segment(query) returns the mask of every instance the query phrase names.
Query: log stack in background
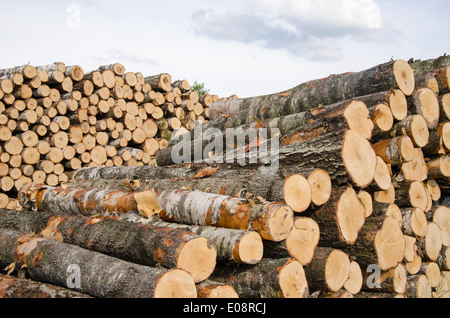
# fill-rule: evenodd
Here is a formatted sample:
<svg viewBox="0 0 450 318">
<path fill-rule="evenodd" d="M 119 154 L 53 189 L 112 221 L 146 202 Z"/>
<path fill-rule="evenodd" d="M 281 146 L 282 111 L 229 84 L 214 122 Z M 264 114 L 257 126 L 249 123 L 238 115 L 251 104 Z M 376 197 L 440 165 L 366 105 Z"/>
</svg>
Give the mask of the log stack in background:
<svg viewBox="0 0 450 318">
<path fill-rule="evenodd" d="M 447 72 L 450 60 L 445 56 L 431 61 L 392 61 L 358 73 L 347 73 L 309 82 L 282 93 L 258 97 L 218 101 L 210 106 L 210 120 L 201 129 L 217 128 L 223 133 L 214 140 L 228 141 L 226 128 L 240 128 L 244 134 L 250 128 L 279 128 L 279 134 L 247 140 L 245 145 L 212 154 L 202 161 L 174 165 L 170 156 L 175 140 L 156 153 L 157 166 L 85 167 L 76 170 L 72 179 L 64 188 L 35 182 L 20 187 L 19 196 L 23 211 L 3 210 L 0 214 L 0 225 L 7 255 L 15 251 L 15 265 L 27 264 L 30 277 L 42 283 L 61 284 L 51 269 L 57 251 L 70 250 L 75 245 L 91 251 L 148 267 L 158 266 L 161 270 L 148 270 L 148 279 L 159 293 L 143 289 L 141 295 L 156 296 L 163 295 L 193 297 L 193 281 L 198 297 L 391 297 L 449 297 L 450 261 L 448 251 L 450 233 L 448 132 L 450 87 Z M 101 288 L 86 280 L 82 292 L 95 297 L 108 297 Z M 20 237 L 16 232 L 41 233 L 38 237 Z M 269 175 L 266 168 L 278 159 L 278 168 Z M 123 295 L 130 295 L 119 289 L 120 281 L 110 288 Z M 185 257 L 175 252 L 185 242 Z M 222 163 L 231 151 L 235 161 Z M 48 243 L 49 238 L 71 246 Z M 161 287 L 155 286 L 161 277 L 166 277 Z M 19 241 L 19 247 L 9 243 L 8 239 Z M 86 270 L 95 265 L 93 261 L 86 264 Z M 272 149 L 271 145 L 280 143 L 280 149 Z M 55 250 L 52 255 L 35 256 Z M 48 268 L 48 273 L 33 268 Z M 42 251 L 40 245 L 52 247 Z M 189 142 L 187 150 L 195 143 Z"/>
<path fill-rule="evenodd" d="M 200 98 L 198 93 L 191 90 L 189 82 L 185 80 L 172 81 L 171 75 L 167 73 L 144 77 L 142 73 L 127 72 L 120 63 L 100 67 L 87 74 L 80 65 L 67 66 L 63 63 L 54 63 L 49 65 L 37 66 L 27 65 L 0 70 L 0 185 L 2 192 L 0 207 L 16 208 L 17 204 L 17 191 L 22 184 L 30 182 L 44 183 L 55 186 L 66 183 L 77 169 L 88 166 L 133 166 L 154 164 L 154 154 L 160 149 L 166 147 L 172 136 L 193 128 L 194 121 L 205 122 L 209 117 L 209 105 L 219 99 L 217 95 L 207 95 Z"/>
</svg>

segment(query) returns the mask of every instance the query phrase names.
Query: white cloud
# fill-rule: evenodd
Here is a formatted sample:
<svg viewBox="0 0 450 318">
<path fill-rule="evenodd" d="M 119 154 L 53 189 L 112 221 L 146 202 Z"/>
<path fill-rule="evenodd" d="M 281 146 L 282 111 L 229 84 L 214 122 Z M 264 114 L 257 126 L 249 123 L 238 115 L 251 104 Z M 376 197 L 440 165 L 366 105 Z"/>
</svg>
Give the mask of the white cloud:
<svg viewBox="0 0 450 318">
<path fill-rule="evenodd" d="M 196 35 L 203 35 L 215 39 L 248 43 L 260 43 L 267 48 L 276 49 L 283 49 L 295 56 L 301 56 L 309 59 L 320 60 L 326 59 L 333 60 L 340 59 L 342 55 L 338 40 L 347 37 L 351 37 L 358 41 L 368 41 L 379 38 L 383 31 L 384 25 L 379 6 L 372 0 L 245 0 L 240 2 L 230 1 L 230 10 L 220 11 L 206 7 L 199 8 L 191 15 Z"/>
</svg>

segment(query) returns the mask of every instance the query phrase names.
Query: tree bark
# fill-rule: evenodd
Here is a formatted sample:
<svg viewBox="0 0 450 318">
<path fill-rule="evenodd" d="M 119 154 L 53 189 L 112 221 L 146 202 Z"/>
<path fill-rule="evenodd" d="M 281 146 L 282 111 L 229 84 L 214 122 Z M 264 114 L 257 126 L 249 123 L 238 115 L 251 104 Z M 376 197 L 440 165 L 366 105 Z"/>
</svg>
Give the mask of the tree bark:
<svg viewBox="0 0 450 318">
<path fill-rule="evenodd" d="M 251 121 L 252 118 L 270 118 L 303 111 L 323 105 L 328 105 L 336 102 L 383 91 L 400 88 L 406 95 L 411 95 L 415 85 L 414 73 L 410 66 L 404 61 L 398 60 L 385 63 L 364 71 L 356 73 L 348 73 L 336 75 L 332 75 L 327 78 L 311 81 L 300 85 L 290 90 L 281 93 L 232 101 L 215 103 L 210 106 L 210 118 L 214 119 L 222 115 L 228 116 L 235 115 L 238 117 L 245 117 Z M 246 115 L 237 115 L 238 111 Z M 274 116 L 273 112 L 277 112 L 278 116 Z"/>
<path fill-rule="evenodd" d="M 217 269 L 210 278 L 218 282 L 231 283 L 241 298 L 306 298 L 309 293 L 308 284 L 303 266 L 299 263 L 291 258 L 275 259 L 269 259 L 265 258 L 258 264 L 254 266 L 246 265 L 238 267 L 229 267 L 224 266 Z"/>
<path fill-rule="evenodd" d="M 305 272 L 308 283 L 312 290 L 323 290 L 336 292 L 342 288 L 349 276 L 350 266 L 350 261 L 349 256 L 340 250 L 326 247 L 318 247 L 315 251 L 313 258 L 309 266 L 305 266 Z"/>
<path fill-rule="evenodd" d="M 35 298 L 90 298 L 90 296 L 65 288 L 48 284 L 45 284 L 26 279 L 22 279 L 10 276 L 0 275 L 0 298 L 26 299 Z"/>
<path fill-rule="evenodd" d="M 239 198 L 207 193 L 196 191 L 163 191 L 158 193 L 158 202 L 161 209 L 160 216 L 162 220 L 170 222 L 182 223 L 192 225 L 201 225 L 212 226 L 243 230 L 255 230 L 266 240 L 280 241 L 285 239 L 291 230 L 293 225 L 294 220 L 293 211 L 285 204 L 269 202 L 257 204 Z"/>
</svg>

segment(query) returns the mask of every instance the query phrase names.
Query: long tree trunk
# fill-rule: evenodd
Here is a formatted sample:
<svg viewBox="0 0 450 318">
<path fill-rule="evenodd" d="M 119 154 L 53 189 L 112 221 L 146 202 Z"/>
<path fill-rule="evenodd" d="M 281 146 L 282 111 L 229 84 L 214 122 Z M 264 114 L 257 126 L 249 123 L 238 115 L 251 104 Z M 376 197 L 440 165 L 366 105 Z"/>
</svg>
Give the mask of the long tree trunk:
<svg viewBox="0 0 450 318">
<path fill-rule="evenodd" d="M 196 292 L 195 283 L 190 274 L 184 270 L 176 269 L 170 270 L 160 269 L 134 264 L 68 244 L 58 242 L 54 240 L 47 240 L 40 237 L 9 230 L 0 230 L 0 264 L 4 267 L 14 264 L 17 269 L 26 266 L 27 274 L 35 281 L 62 286 L 73 285 L 76 290 L 94 297 L 111 298 L 162 298 L 181 297 L 196 298 Z"/>
<path fill-rule="evenodd" d="M 106 217 L 94 217 L 53 215 L 55 213 L 36 213 L 20 211 L 9 211 L 3 210 L 0 214 L 0 227 L 31 233 L 40 233 L 46 238 L 52 238 L 64 243 L 76 245 L 84 248 L 139 264 L 151 266 L 161 266 L 165 268 L 179 268 L 188 271 L 193 277 L 196 282 L 200 282 L 208 278 L 215 268 L 217 252 L 207 239 L 183 229 L 169 229 L 162 227 L 149 225 L 143 226 Z"/>
<path fill-rule="evenodd" d="M 220 282 L 231 283 L 241 298 L 306 298 L 309 293 L 308 285 L 303 266 L 298 262 L 291 258 L 273 259 L 264 258 L 259 264 L 252 266 L 229 267 L 225 266 L 216 269 L 210 279 Z"/>
<path fill-rule="evenodd" d="M 346 73 L 308 82 L 300 85 L 290 90 L 281 93 L 258 97 L 243 99 L 236 101 L 228 101 L 213 103 L 210 108 L 210 118 L 214 119 L 222 115 L 236 115 L 232 117 L 246 118 L 245 120 L 256 118 L 260 119 L 278 117 L 290 113 L 295 113 L 303 111 L 323 105 L 328 105 L 339 101 L 397 88 L 401 89 L 405 95 L 411 95 L 415 85 L 414 73 L 410 66 L 403 60 L 398 60 L 385 63 L 364 71 L 356 73 Z M 275 111 L 278 115 L 274 116 Z M 262 118 L 260 114 L 264 114 Z"/>
</svg>

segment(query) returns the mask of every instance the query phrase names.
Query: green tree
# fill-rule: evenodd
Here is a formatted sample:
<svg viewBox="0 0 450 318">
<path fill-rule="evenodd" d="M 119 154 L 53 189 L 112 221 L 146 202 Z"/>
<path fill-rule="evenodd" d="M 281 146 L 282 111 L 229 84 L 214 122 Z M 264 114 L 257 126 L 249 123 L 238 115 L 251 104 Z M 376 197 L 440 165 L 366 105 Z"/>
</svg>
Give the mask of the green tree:
<svg viewBox="0 0 450 318">
<path fill-rule="evenodd" d="M 198 83 L 196 80 L 191 86 L 191 90 L 194 91 L 196 91 L 200 96 L 204 96 L 210 92 L 210 90 L 205 88 L 205 84 L 203 83 Z"/>
</svg>

